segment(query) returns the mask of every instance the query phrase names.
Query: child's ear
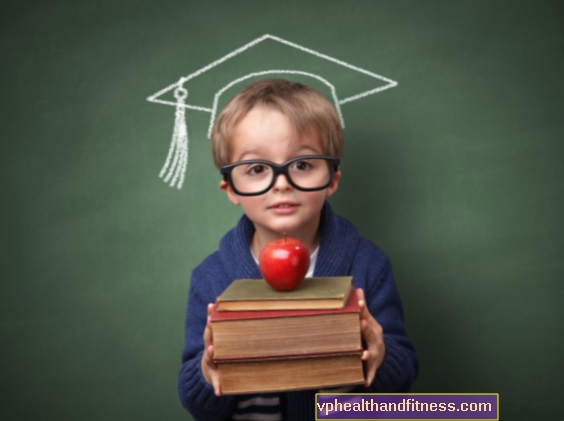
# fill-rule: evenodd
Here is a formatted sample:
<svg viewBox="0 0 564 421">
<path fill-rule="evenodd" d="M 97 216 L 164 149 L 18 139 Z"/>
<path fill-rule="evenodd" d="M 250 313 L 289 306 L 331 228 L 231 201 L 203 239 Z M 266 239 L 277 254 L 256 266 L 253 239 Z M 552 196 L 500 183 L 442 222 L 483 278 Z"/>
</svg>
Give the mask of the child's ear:
<svg viewBox="0 0 564 421">
<path fill-rule="evenodd" d="M 220 189 L 224 191 L 227 195 L 229 200 L 235 205 L 238 206 L 240 205 L 240 201 L 238 197 L 233 191 L 231 187 L 227 181 L 223 180 L 221 180 L 219 184 Z"/>
<path fill-rule="evenodd" d="M 337 170 L 334 175 L 332 182 L 326 190 L 326 196 L 327 198 L 334 194 L 336 191 L 338 187 L 338 182 L 341 176 L 341 172 Z"/>
</svg>

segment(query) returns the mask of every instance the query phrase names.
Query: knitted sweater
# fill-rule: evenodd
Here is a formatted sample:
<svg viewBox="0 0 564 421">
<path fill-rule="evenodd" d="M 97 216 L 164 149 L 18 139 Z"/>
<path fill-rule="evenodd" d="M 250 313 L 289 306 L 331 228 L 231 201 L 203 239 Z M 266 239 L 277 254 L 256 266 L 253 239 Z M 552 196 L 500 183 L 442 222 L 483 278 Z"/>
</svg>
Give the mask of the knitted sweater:
<svg viewBox="0 0 564 421">
<path fill-rule="evenodd" d="M 320 230 L 321 238 L 314 276 L 352 276 L 354 287 L 364 289 L 367 306 L 371 314 L 383 328 L 386 351 L 384 361 L 377 371 L 374 381 L 368 388 L 358 387 L 354 392 L 407 392 L 416 379 L 418 370 L 418 360 L 413 347 L 405 331 L 401 301 L 397 292 L 389 260 L 379 248 L 368 240 L 359 236 L 355 227 L 348 221 L 334 214 L 330 206 L 326 201 L 321 212 Z M 207 304 L 213 302 L 234 279 L 260 279 L 261 275 L 248 247 L 255 229 L 252 223 L 244 214 L 236 226 L 221 239 L 219 250 L 207 257 L 192 273 L 185 326 L 185 344 L 178 381 L 179 395 L 183 405 L 198 421 L 227 420 L 236 406 L 237 396 L 215 396 L 212 388 L 203 377 L 200 364 L 203 352 L 203 334 L 207 317 Z M 315 420 L 314 398 L 316 390 L 284 393 L 281 400 L 285 406 L 284 411 L 288 421 Z"/>
</svg>

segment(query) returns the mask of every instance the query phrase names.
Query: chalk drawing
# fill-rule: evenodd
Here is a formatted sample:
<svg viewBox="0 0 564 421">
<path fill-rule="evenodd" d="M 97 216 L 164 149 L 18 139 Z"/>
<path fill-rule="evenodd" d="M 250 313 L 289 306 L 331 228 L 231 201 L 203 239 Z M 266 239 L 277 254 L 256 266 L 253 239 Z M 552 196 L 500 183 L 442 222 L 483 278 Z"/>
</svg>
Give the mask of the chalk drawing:
<svg viewBox="0 0 564 421">
<path fill-rule="evenodd" d="M 225 91 L 234 85 L 249 78 L 272 74 L 294 74 L 303 75 L 315 78 L 326 84 L 330 88 L 334 104 L 339 116 L 343 129 L 344 127 L 344 120 L 341 113 L 340 104 L 337 98 L 335 87 L 325 79 L 317 75 L 301 71 L 289 70 L 267 70 L 269 71 L 264 71 L 252 73 L 239 78 L 231 82 L 222 88 L 215 94 L 213 106 L 211 113 L 212 113 L 208 130 L 208 138 L 211 138 L 211 133 L 216 116 L 219 98 Z"/>
<path fill-rule="evenodd" d="M 184 102 L 189 93 L 183 86 L 178 86 L 174 94 L 177 100 L 177 105 L 173 135 L 166 161 L 159 175 L 167 184 L 170 180 L 170 187 L 177 185 L 179 190 L 183 183 L 188 160 L 188 137 L 187 128 L 185 122 L 185 111 Z"/>
<path fill-rule="evenodd" d="M 265 34 L 196 71 L 152 95 L 146 99 L 150 102 L 157 103 L 176 107 L 176 115 L 173 136 L 165 164 L 160 173 L 160 177 L 172 187 L 182 188 L 188 157 L 188 137 L 185 119 L 185 108 L 210 113 L 211 115 L 208 131 L 208 139 L 211 135 L 211 131 L 217 112 L 218 101 L 221 95 L 232 86 L 249 78 L 271 74 L 290 74 L 303 75 L 315 78 L 329 87 L 336 108 L 343 127 L 345 127 L 340 105 L 398 86 L 398 82 L 297 44 L 269 34 Z M 278 42 L 340 65 L 379 80 L 387 83 L 385 85 L 356 94 L 339 100 L 334 85 L 318 75 L 297 70 L 271 70 L 251 73 L 234 80 L 216 92 L 214 96 L 213 108 L 209 108 L 184 103 L 187 93 L 184 84 L 233 57 L 268 39 Z M 165 100 L 158 98 L 174 89 L 176 102 Z"/>
</svg>

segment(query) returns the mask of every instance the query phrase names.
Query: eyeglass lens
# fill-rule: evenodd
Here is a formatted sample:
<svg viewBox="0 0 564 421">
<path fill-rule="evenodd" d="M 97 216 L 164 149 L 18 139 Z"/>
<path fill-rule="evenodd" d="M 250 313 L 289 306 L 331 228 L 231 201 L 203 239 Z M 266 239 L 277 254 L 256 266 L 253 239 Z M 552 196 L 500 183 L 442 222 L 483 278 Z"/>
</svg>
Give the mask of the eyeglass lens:
<svg viewBox="0 0 564 421">
<path fill-rule="evenodd" d="M 273 181 L 274 171 L 269 165 L 262 163 L 247 163 L 238 165 L 234 167 L 231 173 L 231 179 L 236 189 L 242 193 L 254 193 L 262 191 L 268 188 Z M 329 182 L 331 172 L 329 164 L 325 159 L 310 158 L 292 162 L 288 170 L 288 174 L 294 184 L 304 189 L 316 188 L 324 186 Z"/>
</svg>

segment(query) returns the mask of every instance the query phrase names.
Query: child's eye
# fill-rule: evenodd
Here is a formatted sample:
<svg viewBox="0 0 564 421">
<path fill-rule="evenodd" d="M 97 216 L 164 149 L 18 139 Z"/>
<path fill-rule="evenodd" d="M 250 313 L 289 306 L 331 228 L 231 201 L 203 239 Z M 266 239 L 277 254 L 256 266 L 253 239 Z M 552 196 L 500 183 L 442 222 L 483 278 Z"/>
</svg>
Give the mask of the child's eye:
<svg viewBox="0 0 564 421">
<path fill-rule="evenodd" d="M 248 174 L 252 175 L 256 175 L 264 173 L 267 169 L 268 168 L 264 165 L 260 164 L 255 164 L 257 165 L 252 165 L 247 171 Z"/>
<path fill-rule="evenodd" d="M 312 168 L 312 165 L 307 161 L 298 161 L 293 164 L 293 168 L 297 170 L 307 170 Z"/>
</svg>

